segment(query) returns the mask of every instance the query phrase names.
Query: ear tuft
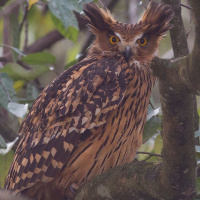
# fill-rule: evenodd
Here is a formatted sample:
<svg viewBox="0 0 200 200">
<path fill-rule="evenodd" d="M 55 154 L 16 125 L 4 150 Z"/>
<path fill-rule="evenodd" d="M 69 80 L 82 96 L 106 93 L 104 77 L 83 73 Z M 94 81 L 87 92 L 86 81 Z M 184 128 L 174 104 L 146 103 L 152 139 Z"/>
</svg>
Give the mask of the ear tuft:
<svg viewBox="0 0 200 200">
<path fill-rule="evenodd" d="M 86 22 L 90 28 L 95 35 L 96 31 L 103 31 L 107 29 L 109 29 L 110 25 L 116 22 L 110 13 L 106 8 L 102 8 L 98 7 L 95 3 L 87 3 L 84 8 L 83 10 L 85 14 L 86 15 L 82 15 L 82 17 Z"/>
<path fill-rule="evenodd" d="M 170 5 L 159 4 L 159 3 L 151 1 L 149 5 L 142 18 L 141 23 L 147 25 L 148 29 L 144 31 L 149 33 L 162 36 L 165 32 L 174 27 L 173 26 L 170 22 L 173 18 L 174 16 L 174 12 L 171 7 Z"/>
</svg>

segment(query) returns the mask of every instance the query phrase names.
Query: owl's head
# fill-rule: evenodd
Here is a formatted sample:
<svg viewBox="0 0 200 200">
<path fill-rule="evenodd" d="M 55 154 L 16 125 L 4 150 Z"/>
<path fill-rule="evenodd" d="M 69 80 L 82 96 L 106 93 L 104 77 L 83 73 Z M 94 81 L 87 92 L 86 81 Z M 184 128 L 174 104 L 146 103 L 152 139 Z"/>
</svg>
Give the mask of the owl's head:
<svg viewBox="0 0 200 200">
<path fill-rule="evenodd" d="M 146 10 L 143 15 L 142 19 L 136 24 L 126 24 L 116 21 L 110 13 L 106 8 L 99 8 L 96 4 L 92 3 L 86 4 L 84 10 L 85 16 L 83 16 L 87 23 L 91 31 L 96 37 L 94 42 L 89 51 L 90 54 L 96 54 L 101 53 L 106 51 L 119 53 L 123 55 L 128 62 L 136 61 L 140 62 L 147 61 L 151 61 L 155 54 L 158 48 L 159 41 L 163 36 L 166 31 L 172 28 L 170 22 L 174 15 L 174 13 L 169 5 L 160 4 L 155 2 L 151 2 Z"/>
</svg>

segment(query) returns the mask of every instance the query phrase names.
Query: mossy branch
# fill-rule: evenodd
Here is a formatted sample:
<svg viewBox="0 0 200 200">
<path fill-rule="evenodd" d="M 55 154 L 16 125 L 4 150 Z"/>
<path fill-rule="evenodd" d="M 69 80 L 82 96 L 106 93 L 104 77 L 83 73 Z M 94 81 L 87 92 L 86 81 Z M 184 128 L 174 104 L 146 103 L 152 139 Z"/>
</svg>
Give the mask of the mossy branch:
<svg viewBox="0 0 200 200">
<path fill-rule="evenodd" d="M 140 162 L 136 160 L 131 163 L 123 166 L 119 166 L 107 171 L 107 172 L 96 177 L 93 181 L 88 183 L 81 188 L 81 190 L 75 198 L 74 200 L 86 200 L 90 199 L 101 200 L 123 200 L 129 199 L 134 200 L 142 199 L 149 200 L 154 200 L 162 198 L 167 199 L 171 199 L 170 193 L 160 181 L 160 177 L 162 169 L 162 164 L 158 164 L 150 163 L 142 161 Z"/>
</svg>

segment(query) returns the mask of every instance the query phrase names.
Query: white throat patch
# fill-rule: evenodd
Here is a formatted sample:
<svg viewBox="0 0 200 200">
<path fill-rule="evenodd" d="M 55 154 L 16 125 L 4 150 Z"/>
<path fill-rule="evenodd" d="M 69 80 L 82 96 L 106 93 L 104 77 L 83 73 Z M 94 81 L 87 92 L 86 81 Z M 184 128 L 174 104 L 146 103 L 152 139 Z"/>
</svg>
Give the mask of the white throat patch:
<svg viewBox="0 0 200 200">
<path fill-rule="evenodd" d="M 130 42 L 131 43 L 126 45 L 133 46 L 134 46 L 136 41 L 140 38 L 142 37 L 143 33 L 140 34 L 134 37 L 136 38 L 132 39 L 134 40 Z M 119 38 L 121 42 L 126 43 L 128 42 L 124 41 L 124 39 L 122 37 L 120 33 L 116 33 L 115 31 L 115 35 Z"/>
<path fill-rule="evenodd" d="M 119 33 L 115 33 L 116 36 L 122 41 L 123 41 L 123 39 Z"/>
</svg>

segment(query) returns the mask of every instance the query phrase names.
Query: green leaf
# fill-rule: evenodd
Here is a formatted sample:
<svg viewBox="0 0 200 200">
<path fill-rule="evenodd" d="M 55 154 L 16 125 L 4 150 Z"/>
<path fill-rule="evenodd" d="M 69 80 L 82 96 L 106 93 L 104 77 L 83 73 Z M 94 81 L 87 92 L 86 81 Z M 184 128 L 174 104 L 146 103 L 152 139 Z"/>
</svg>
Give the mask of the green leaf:
<svg viewBox="0 0 200 200">
<path fill-rule="evenodd" d="M 26 63 L 32 65 L 41 65 L 51 63 L 55 63 L 56 59 L 55 56 L 52 55 L 52 54 L 44 52 L 39 52 L 41 53 L 36 53 L 30 54 L 22 58 L 21 60 Z"/>
<path fill-rule="evenodd" d="M 26 80 L 18 80 L 14 82 L 14 86 L 13 86 L 16 92 L 20 91 L 22 89 L 26 82 L 24 81 Z"/>
<path fill-rule="evenodd" d="M 60 20 L 52 14 L 51 16 L 53 23 L 54 21 L 55 26 L 60 33 L 65 37 L 73 41 L 74 42 L 76 42 L 79 32 L 78 29 L 72 26 L 69 26 L 66 28 L 61 21 L 62 20 Z"/>
<path fill-rule="evenodd" d="M 44 74 L 49 71 L 49 67 L 44 65 L 40 65 L 30 66 L 32 68 L 29 70 L 23 68 L 19 65 L 15 63 L 9 63 L 5 65 L 4 68 L 0 69 L 0 73 L 7 73 L 12 79 L 16 81 L 17 80 L 23 79 L 24 80 L 33 80 Z"/>
<path fill-rule="evenodd" d="M 152 137 L 156 132 L 159 127 L 160 127 L 161 121 L 159 117 L 155 116 L 151 117 L 146 123 L 144 129 L 143 137 L 143 141 L 145 141 Z"/>
<path fill-rule="evenodd" d="M 8 105 L 8 110 L 13 114 L 18 117 L 23 119 L 26 114 L 28 110 L 28 104 L 21 104 L 14 102 L 10 102 Z"/>
<path fill-rule="evenodd" d="M 14 153 L 13 151 L 9 151 L 6 155 L 0 155 L 0 164 L 1 162 L 0 167 L 0 185 L 3 189 L 4 185 L 7 175 L 9 169 L 13 159 Z"/>
<path fill-rule="evenodd" d="M 69 26 L 66 33 L 66 38 L 70 39 L 71 41 L 76 42 L 78 37 L 79 32 L 78 29 L 75 28 L 71 26 Z"/>
<path fill-rule="evenodd" d="M 78 30 L 78 23 L 76 18 L 74 14 L 74 11 L 81 12 L 82 10 L 82 4 L 78 3 L 78 0 L 57 0 L 59 1 L 50 0 L 48 4 L 50 10 L 52 14 L 52 20 L 60 33 L 67 38 L 75 42 L 77 39 L 79 31 Z"/>
<path fill-rule="evenodd" d="M 200 145 L 195 145 L 196 152 L 200 153 Z"/>
<path fill-rule="evenodd" d="M 15 101 L 16 101 L 16 92 L 14 88 L 13 87 L 13 80 L 7 75 L 9 74 L 4 73 L 0 73 L 0 106 L 5 108 L 6 110 L 7 108 L 7 106 L 10 101 L 10 100 Z"/>
<path fill-rule="evenodd" d="M 78 58 L 79 54 L 78 54 L 80 51 L 80 46 L 81 45 L 77 44 L 73 46 L 67 54 L 67 66 L 66 64 L 65 69 L 67 69 L 72 66 L 78 62 Z"/>
<path fill-rule="evenodd" d="M 49 8 L 52 14 L 56 16 L 62 23 L 67 30 L 69 26 L 70 26 L 74 27 L 78 29 L 78 24 L 75 16 L 73 11 L 81 12 L 82 10 L 82 5 L 77 2 L 79 1 L 75 0 L 60 0 L 54 1 L 56 0 L 50 0 L 48 3 Z"/>
<path fill-rule="evenodd" d="M 1 45 L 4 46 L 5 46 L 10 48 L 18 54 L 22 56 L 26 56 L 24 53 L 17 48 L 4 44 Z"/>
<path fill-rule="evenodd" d="M 39 0 L 30 0 L 28 1 L 29 5 L 28 10 L 30 10 L 33 4 L 37 3 Z"/>
<path fill-rule="evenodd" d="M 1 135 L 0 136 L 0 148 L 2 149 L 6 149 L 7 147 L 7 145 L 5 141 Z"/>
<path fill-rule="evenodd" d="M 65 69 L 67 69 L 76 64 L 77 62 L 78 64 L 78 60 L 76 59 L 66 64 Z"/>
<path fill-rule="evenodd" d="M 29 99 L 35 100 L 38 96 L 40 92 L 39 91 L 35 86 L 30 83 L 27 85 L 26 93 L 27 95 L 28 100 Z"/>
</svg>

